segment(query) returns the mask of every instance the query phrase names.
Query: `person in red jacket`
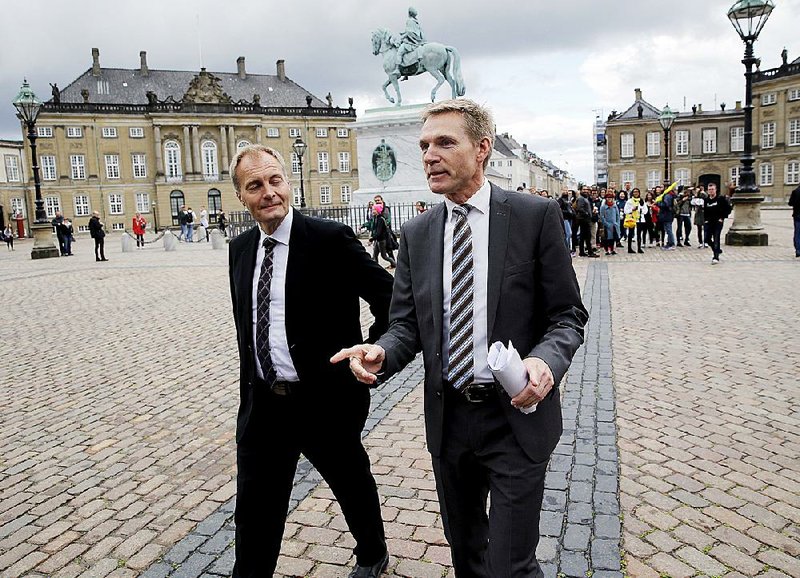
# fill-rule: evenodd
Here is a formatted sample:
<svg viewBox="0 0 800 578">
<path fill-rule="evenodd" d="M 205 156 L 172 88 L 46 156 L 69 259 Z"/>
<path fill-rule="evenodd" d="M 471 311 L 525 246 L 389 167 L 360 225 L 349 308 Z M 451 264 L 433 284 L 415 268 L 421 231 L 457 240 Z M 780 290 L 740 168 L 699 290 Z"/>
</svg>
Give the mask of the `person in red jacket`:
<svg viewBox="0 0 800 578">
<path fill-rule="evenodd" d="M 140 213 L 137 212 L 133 218 L 132 225 L 134 234 L 136 238 L 137 247 L 144 247 L 144 234 L 146 227 L 147 222 L 144 217 L 142 217 Z"/>
</svg>

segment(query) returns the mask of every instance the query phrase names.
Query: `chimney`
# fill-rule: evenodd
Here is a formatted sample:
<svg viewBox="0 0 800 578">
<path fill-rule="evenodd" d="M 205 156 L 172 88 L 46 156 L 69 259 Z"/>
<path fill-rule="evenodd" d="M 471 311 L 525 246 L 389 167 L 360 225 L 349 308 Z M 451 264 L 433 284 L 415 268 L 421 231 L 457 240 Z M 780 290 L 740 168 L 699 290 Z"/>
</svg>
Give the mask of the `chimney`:
<svg viewBox="0 0 800 578">
<path fill-rule="evenodd" d="M 246 76 L 245 63 L 245 57 L 241 56 L 237 58 L 237 71 L 239 79 L 246 79 L 247 75 Z"/>
<path fill-rule="evenodd" d="M 698 104 L 697 107 L 698 107 L 697 110 L 698 113 L 702 113 L 703 112 L 702 108 L 702 104 Z"/>
<path fill-rule="evenodd" d="M 635 88 L 635 99 L 638 100 L 642 100 L 642 92 L 640 88 Z"/>
<path fill-rule="evenodd" d="M 101 75 L 101 72 L 99 60 L 99 48 L 92 48 L 92 56 L 93 60 L 92 71 L 92 76 L 96 77 Z"/>
<path fill-rule="evenodd" d="M 737 110 L 737 111 L 742 109 L 742 102 L 741 100 L 737 100 L 735 103 L 735 110 Z"/>
<path fill-rule="evenodd" d="M 286 81 L 285 66 L 285 61 L 282 59 L 276 61 L 277 71 L 277 75 L 280 81 Z"/>
<path fill-rule="evenodd" d="M 149 76 L 149 71 L 147 63 L 146 55 L 146 51 L 140 51 L 140 72 L 142 76 Z"/>
</svg>

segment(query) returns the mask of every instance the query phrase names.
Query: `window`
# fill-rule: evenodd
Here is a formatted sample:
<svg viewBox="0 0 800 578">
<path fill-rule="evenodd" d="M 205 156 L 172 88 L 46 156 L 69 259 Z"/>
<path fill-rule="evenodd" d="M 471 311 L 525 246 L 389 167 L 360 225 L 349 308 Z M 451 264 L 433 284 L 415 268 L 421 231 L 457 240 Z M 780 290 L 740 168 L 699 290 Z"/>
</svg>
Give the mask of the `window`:
<svg viewBox="0 0 800 578">
<path fill-rule="evenodd" d="M 647 132 L 647 156 L 658 156 L 661 154 L 660 145 L 660 132 Z"/>
<path fill-rule="evenodd" d="M 320 188 L 320 204 L 331 204 L 331 187 L 328 185 L 321 185 Z"/>
<path fill-rule="evenodd" d="M 328 129 L 323 127 L 318 127 L 316 130 L 316 136 L 321 138 L 323 137 L 327 137 L 328 135 Z"/>
<path fill-rule="evenodd" d="M 110 214 L 115 215 L 119 215 L 123 214 L 123 209 L 122 194 L 109 194 L 108 199 L 109 206 L 109 210 Z"/>
<path fill-rule="evenodd" d="M 218 214 L 222 208 L 221 193 L 217 188 L 212 188 L 208 191 L 207 198 L 207 203 L 210 221 L 212 223 L 216 223 Z"/>
<path fill-rule="evenodd" d="M 761 102 L 762 106 L 765 106 L 775 104 L 777 100 L 776 92 L 772 92 L 763 94 L 761 98 Z"/>
<path fill-rule="evenodd" d="M 660 170 L 651 170 L 647 172 L 647 188 L 651 189 L 661 184 L 661 174 Z"/>
<path fill-rule="evenodd" d="M 731 168 L 729 172 L 730 177 L 730 181 L 735 187 L 739 185 L 740 171 L 740 166 L 738 165 Z"/>
<path fill-rule="evenodd" d="M 90 214 L 90 210 L 89 197 L 86 195 L 74 195 L 74 213 L 76 217 L 81 216 L 87 216 Z"/>
<path fill-rule="evenodd" d="M 629 133 L 625 133 L 620 135 L 621 141 L 621 147 L 620 156 L 623 158 L 634 158 L 634 135 Z"/>
<path fill-rule="evenodd" d="M 83 135 L 82 131 L 82 127 L 78 126 L 67 126 L 66 129 L 66 134 L 67 138 L 81 138 Z"/>
<path fill-rule="evenodd" d="M 86 179 L 85 166 L 85 159 L 84 155 L 74 154 L 76 155 L 70 155 L 71 175 L 71 179 Z"/>
<path fill-rule="evenodd" d="M 773 185 L 773 165 L 770 163 L 762 163 L 760 166 L 760 186 L 768 186 Z"/>
<path fill-rule="evenodd" d="M 13 155 L 5 155 L 5 163 L 6 177 L 8 182 L 20 182 L 19 162 L 19 158 Z"/>
<path fill-rule="evenodd" d="M 272 138 L 277 138 L 280 136 L 280 132 L 278 128 L 271 127 L 266 129 L 268 130 L 266 131 L 267 137 Z"/>
<path fill-rule="evenodd" d="M 301 129 L 299 128 L 290 128 L 289 131 L 289 137 L 293 138 L 302 136 L 301 135 Z"/>
<path fill-rule="evenodd" d="M 636 186 L 635 177 L 635 171 L 622 171 L 620 181 L 624 187 L 624 183 L 629 182 L 631 183 L 632 187 Z"/>
<path fill-rule="evenodd" d="M 689 169 L 675 169 L 675 179 L 678 183 L 680 185 L 686 186 L 690 184 L 690 173 Z"/>
<path fill-rule="evenodd" d="M 245 140 L 239 140 L 236 147 L 237 148 L 237 152 L 243 148 L 247 146 L 250 146 L 251 144 L 249 141 Z"/>
<path fill-rule="evenodd" d="M 761 148 L 773 148 L 775 145 L 775 130 L 776 126 L 775 122 L 767 122 L 762 124 Z"/>
<path fill-rule="evenodd" d="M 490 166 L 493 167 L 495 166 L 495 161 L 490 161 Z"/>
<path fill-rule="evenodd" d="M 507 162 L 507 166 L 509 167 L 513 166 L 513 160 L 508 160 Z"/>
<path fill-rule="evenodd" d="M 49 155 L 40 155 L 40 161 L 42 173 L 42 179 L 50 181 L 56 180 L 56 160 L 55 156 Z"/>
<path fill-rule="evenodd" d="M 16 215 L 18 214 L 24 217 L 25 215 L 25 207 L 23 198 L 19 197 L 11 198 L 11 215 Z"/>
<path fill-rule="evenodd" d="M 796 88 L 792 89 L 789 89 L 787 99 L 790 101 L 800 100 L 800 88 Z"/>
<path fill-rule="evenodd" d="M 135 198 L 136 208 L 136 212 L 143 213 L 150 213 L 150 202 L 149 193 L 136 193 Z"/>
<path fill-rule="evenodd" d="M 299 186 L 295 186 L 297 187 L 293 187 L 293 205 L 299 206 L 301 203 L 301 190 Z"/>
<path fill-rule="evenodd" d="M 89 226 L 87 225 L 79 225 L 77 228 L 78 232 L 81 233 L 86 233 L 90 231 Z"/>
<path fill-rule="evenodd" d="M 132 160 L 133 178 L 144 178 L 147 176 L 146 163 L 146 158 L 145 154 L 139 153 L 133 153 L 131 156 Z"/>
<path fill-rule="evenodd" d="M 329 173 L 329 167 L 328 152 L 318 152 L 318 173 Z"/>
<path fill-rule="evenodd" d="M 800 184 L 800 161 L 793 160 L 787 162 L 786 167 L 785 181 L 787 185 L 795 185 Z"/>
<path fill-rule="evenodd" d="M 789 146 L 796 146 L 800 145 L 800 119 L 791 119 L 788 123 L 788 129 L 787 142 Z"/>
<path fill-rule="evenodd" d="M 339 172 L 350 172 L 350 152 L 338 152 L 339 168 Z"/>
<path fill-rule="evenodd" d="M 299 157 L 296 153 L 292 152 L 291 155 L 291 170 L 292 174 L 300 174 L 300 162 Z"/>
<path fill-rule="evenodd" d="M 181 206 L 185 204 L 185 200 L 184 195 L 182 191 L 177 189 L 171 191 L 170 196 L 170 204 L 172 223 L 173 226 L 179 224 L 178 214 Z"/>
<path fill-rule="evenodd" d="M 349 129 L 345 128 L 338 128 L 337 131 L 337 137 L 340 138 L 347 138 L 349 135 Z"/>
<path fill-rule="evenodd" d="M 60 198 L 56 196 L 46 196 L 44 199 L 45 207 L 47 218 L 51 219 L 55 217 L 57 211 L 61 210 L 60 202 Z"/>
<path fill-rule="evenodd" d="M 740 152 L 744 150 L 744 127 L 732 127 L 730 132 L 730 136 L 731 140 L 730 147 L 731 152 Z"/>
<path fill-rule="evenodd" d="M 702 138 L 703 148 L 702 150 L 704 154 L 715 153 L 717 152 L 717 129 L 713 128 L 709 129 L 702 129 Z"/>
<path fill-rule="evenodd" d="M 675 134 L 675 155 L 689 155 L 689 130 L 678 130 Z"/>
<path fill-rule="evenodd" d="M 49 126 L 38 126 L 37 129 L 37 136 L 41 138 L 53 138 L 53 128 Z"/>
<path fill-rule="evenodd" d="M 141 127 L 130 127 L 129 130 L 129 134 L 130 138 L 144 138 L 144 129 Z"/>
<path fill-rule="evenodd" d="M 203 175 L 206 180 L 214 180 L 218 179 L 217 147 L 215 142 L 207 140 L 202 142 L 201 147 L 202 157 Z M 237 144 L 237 150 L 239 148 Z"/>
<path fill-rule="evenodd" d="M 113 223 L 112 226 L 112 231 L 117 231 L 124 230 L 124 224 L 122 223 Z"/>
<path fill-rule="evenodd" d="M 340 191 L 341 195 L 340 197 L 341 203 L 351 203 L 351 189 L 350 185 L 341 185 Z"/>
<path fill-rule="evenodd" d="M 164 146 L 165 154 L 165 158 L 166 176 L 168 180 L 180 180 L 182 175 L 181 170 L 181 162 L 180 145 L 175 141 L 167 141 Z"/>
<path fill-rule="evenodd" d="M 117 129 L 114 127 L 103 127 L 102 130 L 102 137 L 105 138 L 117 138 Z"/>
<path fill-rule="evenodd" d="M 119 155 L 113 154 L 104 155 L 106 170 L 106 175 L 108 179 L 120 179 L 119 160 Z"/>
</svg>

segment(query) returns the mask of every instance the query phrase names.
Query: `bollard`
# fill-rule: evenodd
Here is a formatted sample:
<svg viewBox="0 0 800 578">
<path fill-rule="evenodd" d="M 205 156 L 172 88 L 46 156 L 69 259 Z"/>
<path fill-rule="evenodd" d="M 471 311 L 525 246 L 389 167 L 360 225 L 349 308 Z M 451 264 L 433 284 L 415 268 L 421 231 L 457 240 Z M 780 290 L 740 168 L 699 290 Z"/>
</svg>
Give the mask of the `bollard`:
<svg viewBox="0 0 800 578">
<path fill-rule="evenodd" d="M 123 232 L 121 239 L 121 244 L 122 252 L 125 253 L 134 251 L 134 244 L 135 242 L 133 237 L 127 232 Z"/>
<path fill-rule="evenodd" d="M 165 251 L 176 251 L 178 244 L 178 239 L 169 229 L 165 231 L 163 239 L 164 241 L 164 247 Z"/>
<path fill-rule="evenodd" d="M 226 241 L 222 233 L 217 229 L 215 229 L 210 232 L 212 249 L 217 250 L 225 249 Z"/>
</svg>

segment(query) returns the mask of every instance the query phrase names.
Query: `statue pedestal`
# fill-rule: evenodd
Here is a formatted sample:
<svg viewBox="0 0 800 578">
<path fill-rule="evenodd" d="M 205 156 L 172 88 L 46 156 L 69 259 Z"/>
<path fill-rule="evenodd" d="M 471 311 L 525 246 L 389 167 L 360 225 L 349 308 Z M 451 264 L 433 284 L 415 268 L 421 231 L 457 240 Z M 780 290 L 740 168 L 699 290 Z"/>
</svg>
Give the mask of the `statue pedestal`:
<svg viewBox="0 0 800 578">
<path fill-rule="evenodd" d="M 431 193 L 426 181 L 419 144 L 419 137 L 422 125 L 421 114 L 426 105 L 408 105 L 408 106 L 367 109 L 357 122 L 351 125 L 356 131 L 360 188 L 353 193 L 351 205 L 366 205 L 377 194 L 382 195 L 387 204 L 413 203 L 420 200 L 430 203 L 441 201 L 441 196 Z"/>
</svg>

